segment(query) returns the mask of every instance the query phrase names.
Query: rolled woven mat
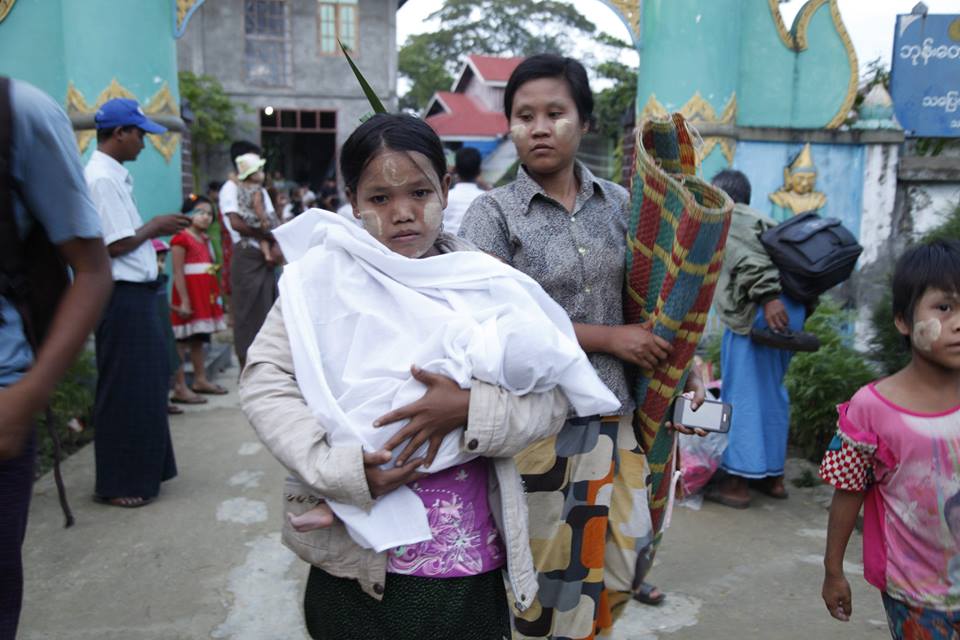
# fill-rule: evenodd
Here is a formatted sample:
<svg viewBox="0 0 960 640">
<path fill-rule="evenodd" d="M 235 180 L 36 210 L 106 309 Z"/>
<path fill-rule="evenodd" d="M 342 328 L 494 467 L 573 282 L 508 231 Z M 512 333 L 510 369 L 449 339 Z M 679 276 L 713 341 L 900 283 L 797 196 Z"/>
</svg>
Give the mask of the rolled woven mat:
<svg viewBox="0 0 960 640">
<path fill-rule="evenodd" d="M 676 394 L 681 393 L 698 343 L 703 333 L 722 262 L 734 202 L 722 191 L 696 177 L 696 154 L 689 128 L 682 115 L 675 113 L 668 118 L 646 120 L 637 132 L 635 169 L 631 185 L 632 207 L 627 240 L 627 298 L 625 304 L 625 318 L 628 323 L 651 323 L 653 332 L 673 344 L 672 355 L 653 372 L 646 371 L 639 375 L 634 391 L 637 408 L 635 424 L 638 440 L 646 455 L 651 472 L 650 505 L 655 541 L 659 542 L 671 481 L 675 432 L 663 427 L 668 409 Z"/>
</svg>

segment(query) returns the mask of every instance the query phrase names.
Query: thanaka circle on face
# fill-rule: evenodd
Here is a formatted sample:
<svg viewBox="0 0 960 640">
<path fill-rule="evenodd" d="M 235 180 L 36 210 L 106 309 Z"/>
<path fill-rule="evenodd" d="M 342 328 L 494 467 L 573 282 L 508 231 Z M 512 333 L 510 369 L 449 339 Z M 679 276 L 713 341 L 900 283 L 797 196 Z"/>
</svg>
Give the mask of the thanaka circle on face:
<svg viewBox="0 0 960 640">
<path fill-rule="evenodd" d="M 915 322 L 911 334 L 911 344 L 919 350 L 928 353 L 932 351 L 933 346 L 939 339 L 942 332 L 942 325 L 939 319 L 935 318 Z"/>
<path fill-rule="evenodd" d="M 520 141 L 525 141 L 529 136 L 529 132 L 527 126 L 520 124 L 515 124 L 510 129 L 510 133 L 511 137 L 515 142 Z"/>
<path fill-rule="evenodd" d="M 576 136 L 577 131 L 573 122 L 566 118 L 561 118 L 556 121 L 555 127 L 558 138 L 568 140 Z"/>
</svg>

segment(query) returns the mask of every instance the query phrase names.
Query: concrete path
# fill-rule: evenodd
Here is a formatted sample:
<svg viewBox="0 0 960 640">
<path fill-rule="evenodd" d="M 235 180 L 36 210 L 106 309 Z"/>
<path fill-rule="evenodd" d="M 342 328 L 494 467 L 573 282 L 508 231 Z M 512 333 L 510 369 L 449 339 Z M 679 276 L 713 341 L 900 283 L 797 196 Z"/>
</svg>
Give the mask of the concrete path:
<svg viewBox="0 0 960 640">
<path fill-rule="evenodd" d="M 233 369 L 220 379 L 232 392 L 171 420 L 180 476 L 165 484 L 159 501 L 142 509 L 126 510 L 94 504 L 90 498 L 94 484 L 91 446 L 66 461 L 64 471 L 78 525 L 64 530 L 51 476 L 37 482 L 25 548 L 26 592 L 20 638 L 24 640 L 196 640 L 210 638 L 238 640 L 304 640 L 300 606 L 306 567 L 279 543 L 283 470 L 262 447 L 237 407 Z M 827 515 L 810 490 L 794 490 L 790 501 L 759 500 L 756 507 L 742 513 L 710 504 L 697 511 L 679 507 L 651 578 L 668 592 L 668 600 L 658 609 L 632 603 L 614 632 L 617 640 L 878 639 L 887 637 L 879 595 L 859 577 L 859 536 L 852 541 L 848 557 L 854 593 L 854 622 L 843 624 L 829 619 L 819 599 L 820 565 Z"/>
</svg>

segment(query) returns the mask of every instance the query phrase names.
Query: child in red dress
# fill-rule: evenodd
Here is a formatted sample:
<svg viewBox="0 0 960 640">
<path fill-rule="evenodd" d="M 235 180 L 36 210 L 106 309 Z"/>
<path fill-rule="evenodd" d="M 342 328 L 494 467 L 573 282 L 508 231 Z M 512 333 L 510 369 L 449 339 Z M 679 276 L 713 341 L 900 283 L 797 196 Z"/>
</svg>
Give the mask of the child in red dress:
<svg viewBox="0 0 960 640">
<path fill-rule="evenodd" d="M 204 359 L 204 345 L 210 341 L 211 334 L 227 327 L 219 300 L 220 292 L 209 239 L 205 233 L 213 220 L 212 203 L 204 196 L 191 195 L 184 201 L 181 211 L 191 216 L 191 225 L 173 237 L 171 241 L 173 264 L 172 327 L 183 357 L 188 349 L 194 372 L 192 388 L 195 393 L 220 395 L 227 393 L 226 389 L 207 380 Z"/>
</svg>

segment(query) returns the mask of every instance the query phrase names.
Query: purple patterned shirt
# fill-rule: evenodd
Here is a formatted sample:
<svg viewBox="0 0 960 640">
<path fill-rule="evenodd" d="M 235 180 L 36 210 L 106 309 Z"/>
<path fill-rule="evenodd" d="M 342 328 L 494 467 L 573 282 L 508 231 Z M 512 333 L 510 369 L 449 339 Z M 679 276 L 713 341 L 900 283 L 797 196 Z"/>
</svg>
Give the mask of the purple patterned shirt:
<svg viewBox="0 0 960 640">
<path fill-rule="evenodd" d="M 489 506 L 487 490 L 488 486 L 489 462 L 482 457 L 427 476 L 410 485 L 425 505 L 433 539 L 412 545 L 399 547 L 388 552 L 387 572 L 433 578 L 455 578 L 482 574 L 504 566 L 506 554 Z"/>
</svg>

